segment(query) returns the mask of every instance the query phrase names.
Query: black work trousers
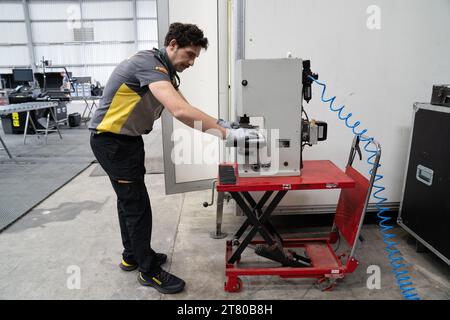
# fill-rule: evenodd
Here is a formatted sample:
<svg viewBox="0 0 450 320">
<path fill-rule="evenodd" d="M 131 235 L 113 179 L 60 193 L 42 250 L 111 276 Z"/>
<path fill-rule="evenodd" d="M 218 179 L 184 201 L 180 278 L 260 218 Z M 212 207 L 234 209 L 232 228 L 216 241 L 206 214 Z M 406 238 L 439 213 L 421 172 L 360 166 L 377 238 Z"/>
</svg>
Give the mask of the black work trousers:
<svg viewBox="0 0 450 320">
<path fill-rule="evenodd" d="M 122 241 L 124 249 L 123 254 L 123 258 L 127 261 L 135 261 L 139 264 L 139 271 L 147 273 L 155 271 L 157 267 L 155 261 L 156 252 L 151 248 L 152 214 L 150 201 L 144 181 L 145 169 L 145 154 L 143 140 L 141 136 L 133 137 L 108 133 L 100 133 L 102 134 L 91 133 L 90 143 L 94 154 L 99 163 L 108 175 L 117 196 L 117 205 Z"/>
</svg>

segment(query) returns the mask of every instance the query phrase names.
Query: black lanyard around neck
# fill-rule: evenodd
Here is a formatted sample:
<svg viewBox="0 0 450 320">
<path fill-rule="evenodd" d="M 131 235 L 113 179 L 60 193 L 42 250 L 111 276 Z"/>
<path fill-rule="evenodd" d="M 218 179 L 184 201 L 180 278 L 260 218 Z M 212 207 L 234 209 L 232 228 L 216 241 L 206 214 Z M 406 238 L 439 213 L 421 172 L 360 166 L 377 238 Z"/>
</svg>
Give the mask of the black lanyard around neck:
<svg viewBox="0 0 450 320">
<path fill-rule="evenodd" d="M 177 91 L 180 85 L 180 79 L 172 65 L 169 61 L 165 51 L 157 49 L 158 48 L 153 48 L 154 54 L 155 52 L 155 57 L 165 66 L 169 73 L 169 76 L 174 87 Z"/>
</svg>

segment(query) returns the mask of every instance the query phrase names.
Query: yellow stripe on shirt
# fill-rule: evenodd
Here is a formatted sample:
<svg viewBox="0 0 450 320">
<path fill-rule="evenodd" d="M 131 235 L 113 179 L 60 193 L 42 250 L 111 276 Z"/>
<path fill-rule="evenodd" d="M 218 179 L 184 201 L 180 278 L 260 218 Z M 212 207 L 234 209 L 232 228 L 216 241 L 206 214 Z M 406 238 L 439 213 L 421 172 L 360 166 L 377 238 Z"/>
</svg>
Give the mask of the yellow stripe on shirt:
<svg viewBox="0 0 450 320">
<path fill-rule="evenodd" d="M 124 83 L 120 86 L 115 95 L 103 119 L 96 129 L 99 132 L 110 132 L 120 134 L 122 128 L 125 123 L 141 98 L 136 92 L 131 89 Z"/>
</svg>

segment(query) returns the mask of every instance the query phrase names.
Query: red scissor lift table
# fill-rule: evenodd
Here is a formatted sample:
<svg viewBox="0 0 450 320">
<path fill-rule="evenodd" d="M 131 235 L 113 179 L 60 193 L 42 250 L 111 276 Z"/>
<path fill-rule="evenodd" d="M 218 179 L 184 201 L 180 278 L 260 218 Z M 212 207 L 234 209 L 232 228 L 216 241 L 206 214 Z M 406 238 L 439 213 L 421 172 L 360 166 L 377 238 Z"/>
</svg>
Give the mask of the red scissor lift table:
<svg viewBox="0 0 450 320">
<path fill-rule="evenodd" d="M 301 176 L 293 177 L 237 177 L 237 165 L 233 164 L 236 175 L 236 184 L 224 184 L 219 180 L 216 188 L 218 192 L 230 194 L 247 218 L 244 223 L 235 234 L 232 240 L 226 241 L 226 275 L 225 292 L 237 292 L 241 290 L 243 285 L 239 276 L 246 276 L 275 275 L 284 278 L 317 278 L 319 283 L 325 283 L 322 289 L 329 290 L 334 287 L 336 279 L 343 278 L 347 273 L 351 273 L 356 269 L 358 262 L 354 256 L 357 242 L 362 225 L 382 150 L 377 142 L 372 142 L 376 147 L 376 158 L 371 173 L 370 181 L 351 166 L 357 151 L 361 155 L 359 147 L 359 138 L 355 138 L 352 144 L 349 160 L 345 172 L 328 160 L 310 161 L 304 161 Z M 341 189 L 333 226 L 330 233 L 321 238 L 305 238 L 283 239 L 277 232 L 270 222 L 270 216 L 287 192 L 292 190 L 337 189 Z M 281 267 L 240 267 L 241 253 L 250 245 L 261 249 L 270 250 L 272 255 L 280 257 L 280 251 L 295 259 L 286 260 L 280 259 L 274 260 L 281 263 Z M 334 251 L 331 245 L 337 242 L 338 238 L 343 236 L 351 250 L 345 262 L 341 261 L 342 256 L 338 256 Z M 249 192 L 265 192 L 257 203 Z M 288 248 L 301 248 L 307 256 L 297 255 Z M 261 236 L 262 240 L 253 240 L 257 233 Z M 250 230 L 242 240 L 241 239 L 248 227 Z M 270 203 L 265 205 L 274 193 L 275 194 Z"/>
</svg>

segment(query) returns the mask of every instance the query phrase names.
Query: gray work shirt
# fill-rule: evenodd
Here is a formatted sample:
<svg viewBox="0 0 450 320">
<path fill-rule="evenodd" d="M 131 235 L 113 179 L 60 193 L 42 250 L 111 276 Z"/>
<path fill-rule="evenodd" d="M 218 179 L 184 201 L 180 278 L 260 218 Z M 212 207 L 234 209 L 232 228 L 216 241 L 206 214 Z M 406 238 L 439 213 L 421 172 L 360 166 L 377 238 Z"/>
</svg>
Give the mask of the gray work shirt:
<svg viewBox="0 0 450 320">
<path fill-rule="evenodd" d="M 122 62 L 115 68 L 106 85 L 99 106 L 96 110 L 89 125 L 89 129 L 98 133 L 108 132 L 130 136 L 137 136 L 148 133 L 152 130 L 154 121 L 159 118 L 164 108 L 161 104 L 153 95 L 148 86 L 149 84 L 159 81 L 167 81 L 171 82 L 169 71 L 155 56 L 154 50 L 144 50 L 137 53 Z"/>
</svg>

